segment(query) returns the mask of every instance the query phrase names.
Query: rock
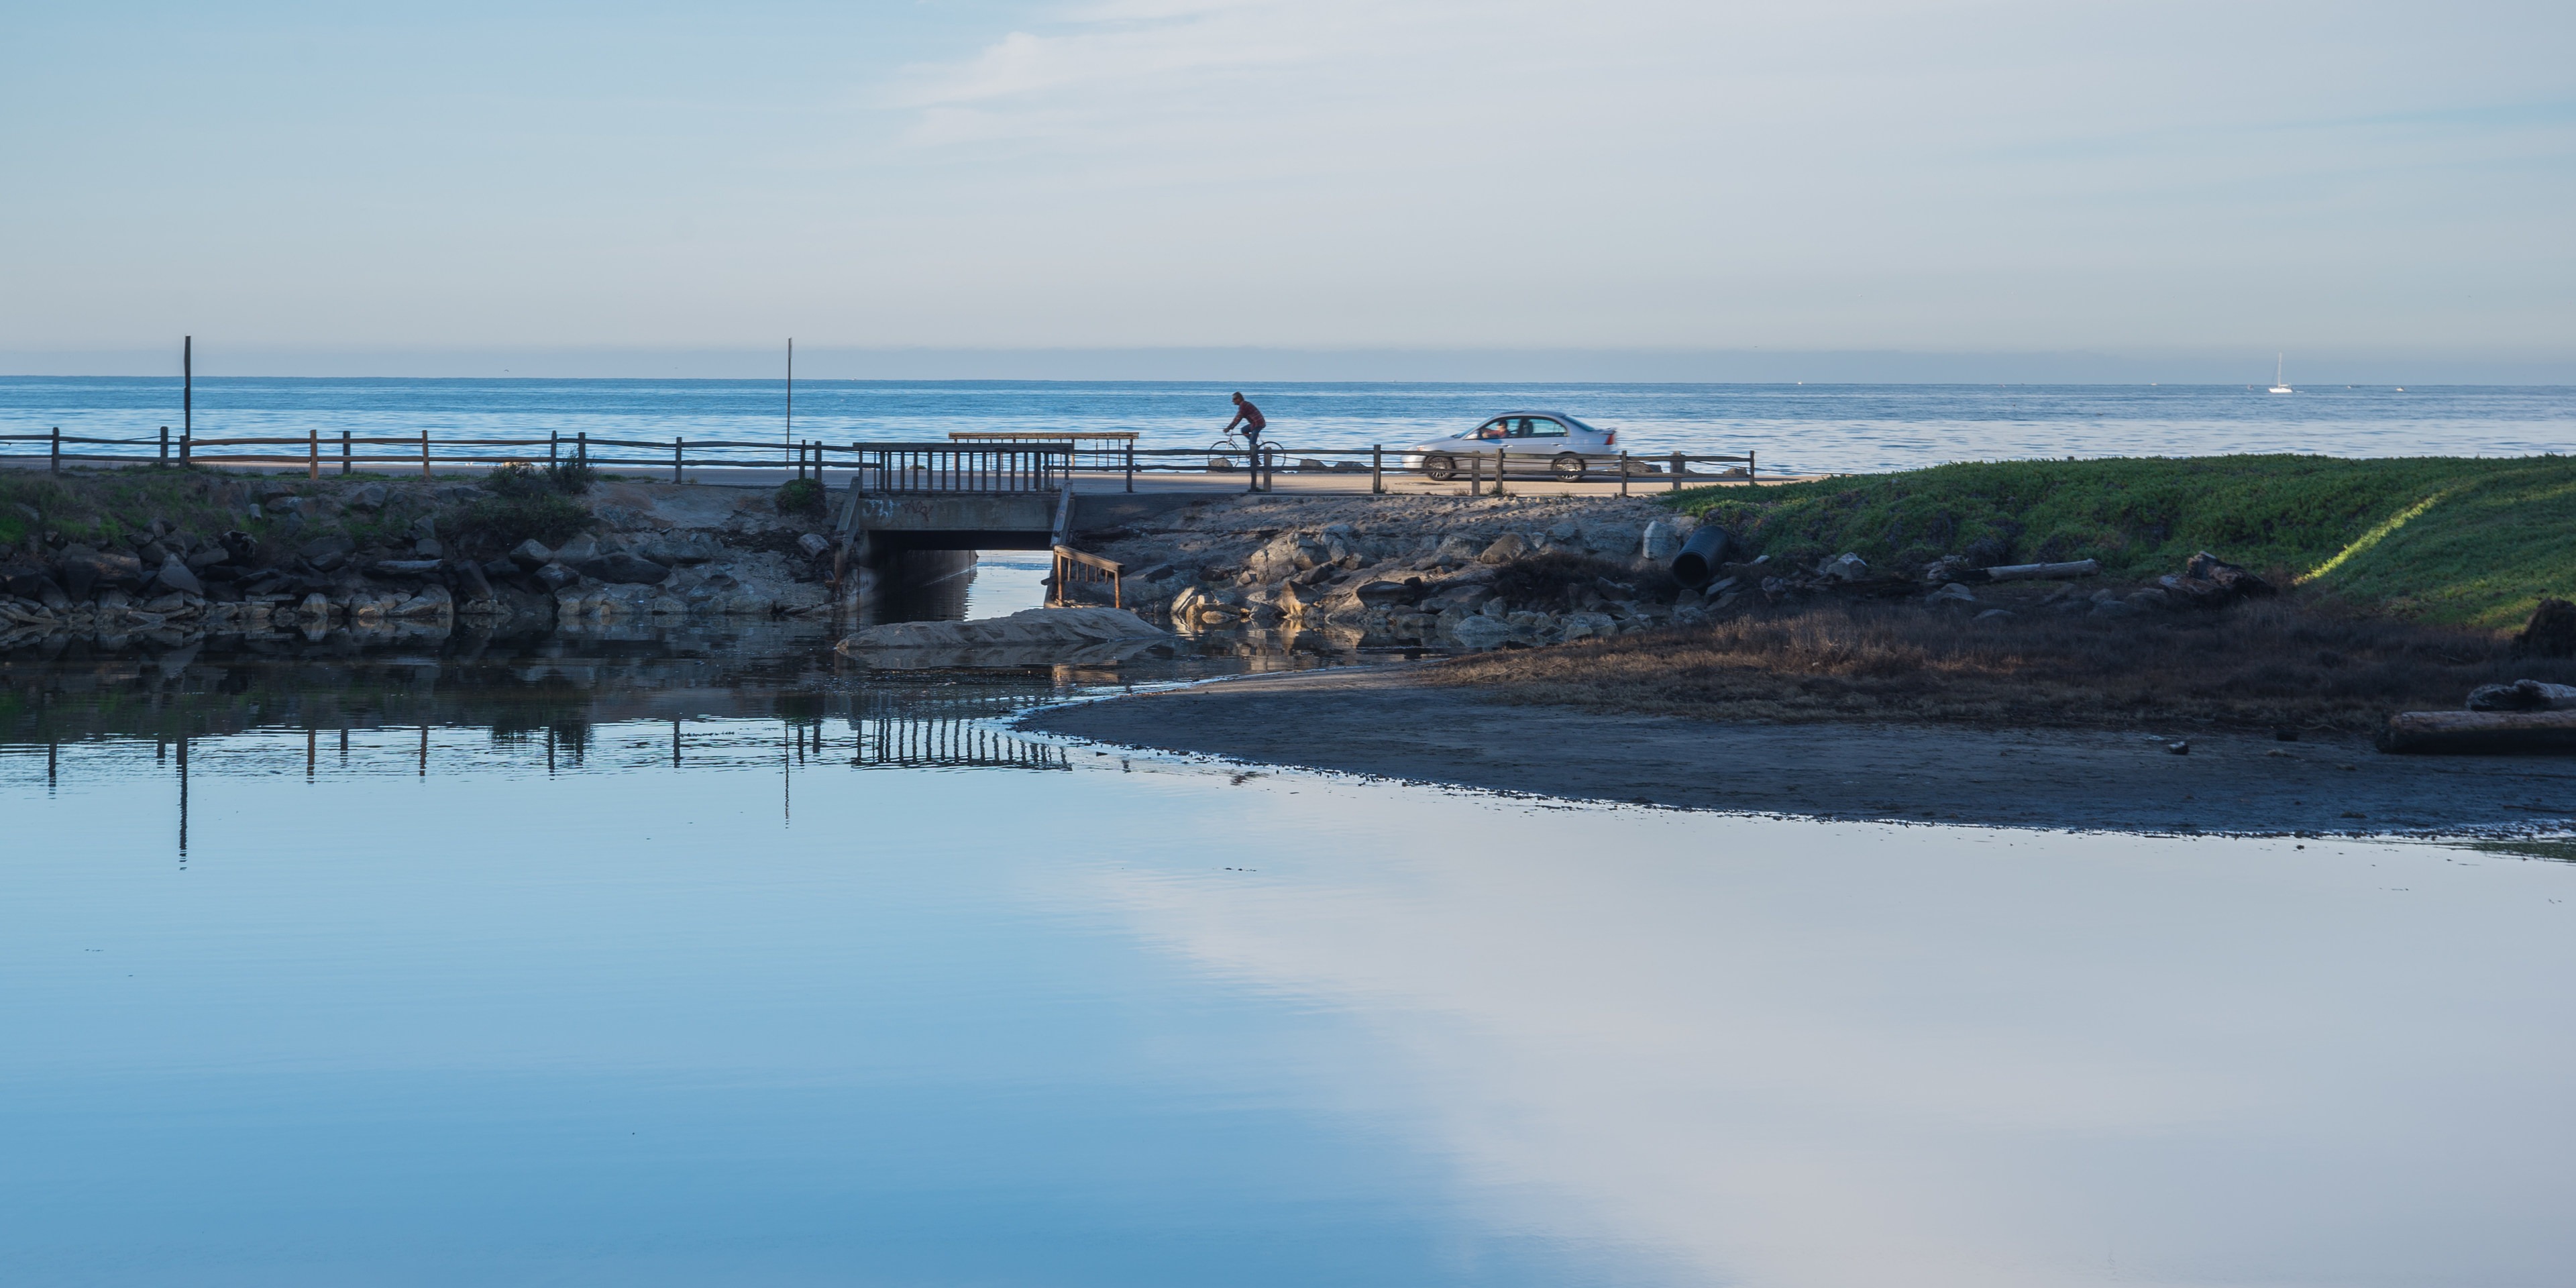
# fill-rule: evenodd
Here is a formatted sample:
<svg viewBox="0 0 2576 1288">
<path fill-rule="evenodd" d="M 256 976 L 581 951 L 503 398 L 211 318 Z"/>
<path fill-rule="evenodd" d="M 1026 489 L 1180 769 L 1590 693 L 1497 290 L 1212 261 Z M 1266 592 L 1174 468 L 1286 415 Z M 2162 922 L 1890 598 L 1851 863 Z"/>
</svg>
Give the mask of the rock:
<svg viewBox="0 0 2576 1288">
<path fill-rule="evenodd" d="M 1381 580 L 1364 583 L 1353 589 L 1353 595 L 1363 604 L 1373 609 L 1414 602 L 1420 591 L 1420 580 L 1416 578 L 1406 582 Z"/>
<path fill-rule="evenodd" d="M 1659 519 L 1647 524 L 1642 535 L 1639 553 L 1643 558 L 1660 563 L 1669 562 L 1681 549 L 1682 537 L 1676 525 L 1666 520 Z"/>
<path fill-rule="evenodd" d="M 414 541 L 433 540 L 437 537 L 434 516 L 422 515 L 414 520 L 409 526 L 408 534 Z"/>
<path fill-rule="evenodd" d="M 528 539 L 513 547 L 505 557 L 521 568 L 533 571 L 555 560 L 555 554 L 535 539 Z"/>
<path fill-rule="evenodd" d="M 165 557 L 156 575 L 160 585 L 172 591 L 190 595 L 204 596 L 204 585 L 183 560 L 173 554 Z"/>
<path fill-rule="evenodd" d="M 53 578 L 75 599 L 87 598 L 101 587 L 130 589 L 139 587 L 144 573 L 140 560 L 133 556 L 99 551 L 83 545 L 69 545 L 57 553 L 53 562 Z"/>
<path fill-rule="evenodd" d="M 1982 611 L 1976 614 L 1974 620 L 1981 621 L 1997 619 L 2010 619 L 2016 615 L 2009 610 L 2000 608 L 1994 608 Z"/>
<path fill-rule="evenodd" d="M 723 558 L 727 551 L 712 533 L 701 531 L 675 531 L 645 537 L 633 545 L 633 552 L 666 566 L 702 563 Z"/>
<path fill-rule="evenodd" d="M 2525 678 L 2512 683 L 2481 686 L 2469 694 L 2465 707 L 2472 711 L 2576 710 L 2576 687 L 2537 681 Z"/>
<path fill-rule="evenodd" d="M 2168 744 L 2166 748 L 2169 754 L 2180 755 L 2188 755 L 2191 746 L 2187 740 L 2178 740 Z"/>
<path fill-rule="evenodd" d="M 435 560 L 443 558 L 444 554 L 443 544 L 435 538 L 421 538 L 414 543 L 414 552 L 418 557 Z"/>
<path fill-rule="evenodd" d="M 2172 607 L 2172 600 L 2164 590 L 2151 588 L 2131 593 L 2123 598 L 2123 602 L 2143 613 L 2160 612 Z"/>
<path fill-rule="evenodd" d="M 603 551 L 598 540 L 590 535 L 584 534 L 575 537 L 553 551 L 553 560 L 575 568 L 600 557 Z"/>
<path fill-rule="evenodd" d="M 507 578 L 515 575 L 523 570 L 520 565 L 508 557 L 504 556 L 486 562 L 480 565 L 481 572 L 488 578 Z"/>
<path fill-rule="evenodd" d="M 1488 650 L 1498 647 L 1513 635 L 1513 628 L 1507 620 L 1480 614 L 1466 615 L 1450 625 L 1448 633 L 1463 647 L 1476 650 Z"/>
<path fill-rule="evenodd" d="M 669 576 L 670 569 L 640 556 L 620 551 L 593 559 L 578 566 L 584 574 L 613 584 L 657 585 Z"/>
<path fill-rule="evenodd" d="M 1484 548 L 1476 557 L 1478 562 L 1489 565 L 1499 565 L 1511 562 L 1521 557 L 1528 551 L 1528 544 L 1518 533 L 1507 533 Z"/>
<path fill-rule="evenodd" d="M 355 549 L 355 542 L 344 534 L 330 534 L 306 543 L 298 550 L 298 554 L 316 569 L 327 572 L 337 568 L 345 557 Z"/>
<path fill-rule="evenodd" d="M 2159 584 L 2175 602 L 2206 608 L 2219 607 L 2241 598 L 2269 596 L 2276 593 L 2275 588 L 2262 578 L 2236 565 L 2225 562 L 2204 550 L 2191 557 L 2183 573 L 2167 575 L 2159 579 Z"/>
<path fill-rule="evenodd" d="M 2576 656 L 2576 605 L 2560 598 L 2544 598 L 2536 606 L 2524 629 L 2514 637 L 2511 651 L 2514 656 L 2563 657 Z"/>
<path fill-rule="evenodd" d="M 313 623 L 322 623 L 328 620 L 330 613 L 330 602 L 318 591 L 306 595 L 299 605 L 297 612 L 303 621 Z"/>
<path fill-rule="evenodd" d="M 801 535 L 797 541 L 797 548 L 809 557 L 819 557 L 831 550 L 831 541 L 818 533 L 807 532 Z"/>
<path fill-rule="evenodd" d="M 1575 543 L 1582 533 L 1581 525 L 1574 518 L 1566 518 L 1550 526 L 1546 531 L 1547 538 L 1556 543 L 1565 544 Z"/>
<path fill-rule="evenodd" d="M 580 581 L 580 574 L 561 563 L 551 561 L 534 571 L 534 577 L 550 590 L 559 591 Z"/>
<path fill-rule="evenodd" d="M 389 610 L 389 615 L 400 617 L 420 617 L 444 615 L 453 612 L 452 597 L 445 587 L 433 583 L 414 595 L 402 601 Z"/>
<path fill-rule="evenodd" d="M 1440 540 L 1429 557 L 1437 563 L 1468 562 L 1476 559 L 1483 547 L 1473 539 L 1463 535 L 1453 534 Z"/>
<path fill-rule="evenodd" d="M 1926 602 L 1935 607 L 1950 603 L 1959 603 L 1972 604 L 1977 602 L 1973 593 L 1960 583 L 1952 582 L 1943 586 L 1926 597 Z"/>
<path fill-rule="evenodd" d="M 1617 621 L 1609 615 L 1595 612 L 1569 612 L 1559 616 L 1558 621 L 1562 630 L 1562 637 L 1568 641 L 1591 637 L 1607 637 L 1617 633 Z"/>
<path fill-rule="evenodd" d="M 425 576 L 435 572 L 440 568 L 442 561 L 438 559 L 415 559 L 411 560 L 381 560 L 369 566 L 368 572 L 375 575 L 395 577 L 416 577 Z"/>
<path fill-rule="evenodd" d="M 379 509 L 384 505 L 388 495 L 388 487 L 379 483 L 369 483 L 353 489 L 347 494 L 346 502 L 350 507 L 371 511 Z"/>
<path fill-rule="evenodd" d="M 1835 558 L 1824 561 L 1818 565 L 1817 574 L 1825 579 L 1847 582 L 1855 582 L 1867 579 L 1870 569 L 1866 562 L 1855 553 L 1848 552 Z"/>
</svg>

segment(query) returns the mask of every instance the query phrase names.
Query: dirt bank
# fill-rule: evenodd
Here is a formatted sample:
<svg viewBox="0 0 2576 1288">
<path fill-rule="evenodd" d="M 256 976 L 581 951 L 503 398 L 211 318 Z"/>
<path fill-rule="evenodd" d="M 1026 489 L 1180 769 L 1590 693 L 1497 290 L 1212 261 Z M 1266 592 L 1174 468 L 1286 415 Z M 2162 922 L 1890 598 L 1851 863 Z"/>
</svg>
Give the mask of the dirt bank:
<svg viewBox="0 0 2576 1288">
<path fill-rule="evenodd" d="M 1022 721 L 1025 729 L 1101 742 L 1389 778 L 1519 793 L 1813 817 L 2125 831 L 2277 834 L 2446 832 L 2562 825 L 2576 810 L 2576 762 L 2548 759 L 2383 757 L 2356 736 L 2282 743 L 2268 737 L 2188 731 L 2189 754 L 2171 754 L 2167 738 L 2138 732 L 2000 731 L 1931 726 L 1720 722 L 1493 703 L 1468 690 L 1422 685 L 1413 666 L 1274 675 L 1044 710 Z"/>
</svg>

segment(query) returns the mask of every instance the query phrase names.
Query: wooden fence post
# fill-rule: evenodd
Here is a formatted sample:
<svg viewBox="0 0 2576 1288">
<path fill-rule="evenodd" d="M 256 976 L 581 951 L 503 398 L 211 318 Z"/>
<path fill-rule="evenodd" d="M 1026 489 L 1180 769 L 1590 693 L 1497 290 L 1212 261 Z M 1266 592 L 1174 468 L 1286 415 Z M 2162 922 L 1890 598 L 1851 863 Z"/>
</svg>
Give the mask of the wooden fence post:
<svg viewBox="0 0 2576 1288">
<path fill-rule="evenodd" d="M 430 436 L 425 429 L 420 436 L 420 446 L 422 475 L 426 479 L 431 477 Z"/>
<path fill-rule="evenodd" d="M 341 458 L 341 468 L 340 473 L 344 478 L 352 473 L 352 442 L 351 431 L 344 429 L 341 434 L 340 454 Z"/>
<path fill-rule="evenodd" d="M 675 436 L 674 443 L 673 470 L 673 483 L 678 484 L 683 482 L 684 438 Z"/>
<path fill-rule="evenodd" d="M 587 437 L 586 431 L 580 431 L 577 436 L 575 461 L 579 465 L 588 466 Z"/>
<path fill-rule="evenodd" d="M 1624 449 L 1620 454 L 1618 465 L 1619 473 L 1619 493 L 1623 498 L 1628 496 L 1630 492 L 1629 473 L 1629 454 Z"/>
<path fill-rule="evenodd" d="M 1497 475 L 1491 495 L 1495 497 L 1501 497 L 1506 495 L 1504 480 L 1507 472 L 1507 448 L 1497 447 Z"/>
<path fill-rule="evenodd" d="M 309 427 L 308 432 L 308 480 L 319 480 L 319 442 L 318 427 Z"/>
<path fill-rule="evenodd" d="M 1371 477 L 1372 495 L 1380 495 L 1384 494 L 1383 465 L 1383 445 L 1372 445 Z"/>
<path fill-rule="evenodd" d="M 558 462 L 559 431 L 549 431 L 549 469 L 555 468 Z"/>
<path fill-rule="evenodd" d="M 1757 452 L 1753 449 L 1748 449 L 1747 460 L 1746 478 L 1748 487 L 1759 485 L 1756 476 L 1756 460 Z"/>
<path fill-rule="evenodd" d="M 1472 453 L 1471 458 L 1470 485 L 1469 496 L 1474 497 L 1481 494 L 1481 473 L 1482 457 L 1481 453 Z"/>
<path fill-rule="evenodd" d="M 1124 454 L 1125 491 L 1130 493 L 1134 492 L 1135 466 L 1135 450 L 1132 438 L 1124 444 Z"/>
<path fill-rule="evenodd" d="M 159 462 L 166 465 L 168 461 L 170 443 L 168 426 L 161 426 L 159 433 Z"/>
<path fill-rule="evenodd" d="M 1684 466 L 1684 455 L 1679 452 L 1673 452 L 1670 458 L 1671 477 L 1668 491 L 1678 491 L 1682 485 L 1680 481 Z"/>
<path fill-rule="evenodd" d="M 51 428 L 49 463 L 49 472 L 60 473 L 61 441 L 59 426 Z"/>
<path fill-rule="evenodd" d="M 184 468 L 192 463 L 192 431 L 183 427 L 180 443 L 179 459 Z"/>
</svg>

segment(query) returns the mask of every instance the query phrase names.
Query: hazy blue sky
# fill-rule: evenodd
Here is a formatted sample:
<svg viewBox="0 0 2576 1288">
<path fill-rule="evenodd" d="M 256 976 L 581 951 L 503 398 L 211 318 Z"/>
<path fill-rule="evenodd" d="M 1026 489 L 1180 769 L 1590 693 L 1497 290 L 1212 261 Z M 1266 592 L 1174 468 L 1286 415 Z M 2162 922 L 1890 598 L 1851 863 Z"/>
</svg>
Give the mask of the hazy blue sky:
<svg viewBox="0 0 2576 1288">
<path fill-rule="evenodd" d="M 49 5 L 9 2 L 0 72 L 0 370 L 158 368 L 182 331 L 241 371 L 601 366 L 662 352 L 708 368 L 791 335 L 823 365 L 862 349 L 1594 350 L 2164 354 L 2576 362 L 2576 4 L 2327 4 L 1273 0 L 705 4 Z"/>
</svg>

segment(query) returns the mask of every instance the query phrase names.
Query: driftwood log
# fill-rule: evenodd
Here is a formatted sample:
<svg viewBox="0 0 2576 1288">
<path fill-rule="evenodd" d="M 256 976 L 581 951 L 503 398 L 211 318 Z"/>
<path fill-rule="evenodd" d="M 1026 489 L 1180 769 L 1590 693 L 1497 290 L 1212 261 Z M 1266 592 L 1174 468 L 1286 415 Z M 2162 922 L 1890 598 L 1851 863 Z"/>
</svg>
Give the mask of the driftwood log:
<svg viewBox="0 0 2576 1288">
<path fill-rule="evenodd" d="M 2532 711 L 2576 709 L 2576 687 L 2525 679 L 2513 683 L 2481 686 L 2471 691 L 2466 704 L 2470 711 Z"/>
<path fill-rule="evenodd" d="M 2576 752 L 2576 710 L 2513 712 L 2452 711 L 2405 712 L 2392 715 L 2377 736 L 2377 746 L 2382 752 L 2403 753 L 2500 754 Z"/>
<path fill-rule="evenodd" d="M 1983 571 L 1986 581 L 2000 581 L 2035 579 L 2063 579 L 2098 575 L 2101 569 L 2098 560 L 2089 558 L 2081 561 L 1989 567 Z"/>
</svg>

